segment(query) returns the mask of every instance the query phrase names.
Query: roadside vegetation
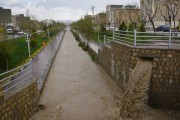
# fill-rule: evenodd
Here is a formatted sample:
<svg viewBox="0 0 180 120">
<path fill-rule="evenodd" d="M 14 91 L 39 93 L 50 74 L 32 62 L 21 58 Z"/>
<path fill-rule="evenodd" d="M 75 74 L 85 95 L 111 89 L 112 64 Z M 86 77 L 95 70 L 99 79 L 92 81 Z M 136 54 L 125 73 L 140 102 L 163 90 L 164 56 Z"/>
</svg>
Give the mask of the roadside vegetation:
<svg viewBox="0 0 180 120">
<path fill-rule="evenodd" d="M 26 35 L 24 35 L 15 39 L 7 40 L 7 36 L 3 41 L 0 41 L 0 73 L 7 71 L 21 65 L 29 59 L 28 52 L 28 45 L 26 41 Z M 41 49 L 50 42 L 49 39 L 51 40 L 66 26 L 62 23 L 58 23 L 48 26 L 44 25 L 43 30 L 43 32 L 39 33 L 37 33 L 35 29 L 32 29 L 30 40 L 30 53 L 32 58 L 40 49 Z M 4 34 L 2 30 L 0 34 Z M 48 30 L 49 32 L 49 37 L 48 35 Z"/>
<path fill-rule="evenodd" d="M 71 31 L 74 36 L 76 40 L 79 44 L 78 43 L 79 47 L 83 48 L 81 49 L 88 52 L 90 56 L 92 61 L 97 62 L 98 62 L 98 59 L 97 54 L 96 56 L 92 50 L 91 50 L 86 42 L 82 41 L 79 35 L 75 32 L 73 31 L 75 30 L 71 30 Z"/>
</svg>

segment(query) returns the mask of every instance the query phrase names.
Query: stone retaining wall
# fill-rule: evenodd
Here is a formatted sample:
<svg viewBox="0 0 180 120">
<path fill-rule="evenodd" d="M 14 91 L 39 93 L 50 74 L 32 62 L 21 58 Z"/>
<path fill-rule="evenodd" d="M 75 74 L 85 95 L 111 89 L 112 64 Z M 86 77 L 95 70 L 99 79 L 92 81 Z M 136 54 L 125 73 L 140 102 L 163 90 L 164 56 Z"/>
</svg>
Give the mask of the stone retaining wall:
<svg viewBox="0 0 180 120">
<path fill-rule="evenodd" d="M 31 116 L 36 110 L 37 103 L 39 99 L 39 92 L 37 87 L 37 83 L 35 82 L 33 83 L 22 90 L 13 95 L 8 98 L 4 99 L 3 98 L 2 89 L 0 92 L 1 96 L 0 97 L 1 101 L 0 102 L 0 120 L 28 120 Z"/>
<path fill-rule="evenodd" d="M 141 58 L 151 60 L 153 65 L 151 78 L 150 85 L 150 97 L 149 102 L 151 105 L 155 105 L 165 107 L 171 109 L 180 109 L 180 50 L 178 49 L 168 49 L 138 48 L 134 48 L 131 46 L 117 42 L 112 42 L 111 47 L 103 46 L 102 50 L 99 50 L 98 58 L 101 65 L 110 76 L 115 79 L 115 80 L 118 84 L 124 88 L 129 79 L 129 75 L 132 70 L 136 64 L 137 60 Z"/>
</svg>

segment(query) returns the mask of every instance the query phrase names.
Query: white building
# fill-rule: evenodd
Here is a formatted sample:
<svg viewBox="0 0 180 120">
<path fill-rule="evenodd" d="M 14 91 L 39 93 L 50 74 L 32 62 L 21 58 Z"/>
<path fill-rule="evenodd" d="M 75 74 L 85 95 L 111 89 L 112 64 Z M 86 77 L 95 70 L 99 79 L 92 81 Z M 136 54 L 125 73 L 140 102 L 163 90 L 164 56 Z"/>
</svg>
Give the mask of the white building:
<svg viewBox="0 0 180 120">
<path fill-rule="evenodd" d="M 110 5 L 110 4 L 106 6 L 106 25 L 109 27 L 115 27 L 114 13 L 114 10 L 119 9 L 123 9 L 123 5 Z"/>
</svg>

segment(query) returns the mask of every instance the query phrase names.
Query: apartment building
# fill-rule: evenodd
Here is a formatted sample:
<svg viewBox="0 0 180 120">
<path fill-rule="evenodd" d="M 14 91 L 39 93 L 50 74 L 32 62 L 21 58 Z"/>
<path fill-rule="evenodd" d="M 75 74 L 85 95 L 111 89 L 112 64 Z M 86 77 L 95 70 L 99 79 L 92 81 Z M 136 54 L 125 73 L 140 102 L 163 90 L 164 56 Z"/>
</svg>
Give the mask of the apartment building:
<svg viewBox="0 0 180 120">
<path fill-rule="evenodd" d="M 99 25 L 104 24 L 105 26 L 106 22 L 106 13 L 99 13 L 95 15 L 94 18 L 94 22 L 96 26 L 101 26 Z"/>
<path fill-rule="evenodd" d="M 13 15 L 12 18 L 12 22 L 14 23 L 15 27 L 20 27 L 27 23 L 29 20 L 30 22 L 30 17 L 25 17 L 24 14 L 19 14 L 17 15 Z"/>
<path fill-rule="evenodd" d="M 110 5 L 110 4 L 106 6 L 106 22 L 107 26 L 111 27 L 115 27 L 115 21 L 114 14 L 114 10 L 121 9 L 123 9 L 123 5 Z"/>
<path fill-rule="evenodd" d="M 4 25 L 5 23 L 5 25 L 9 23 L 12 23 L 11 13 L 11 9 L 3 9 L 1 6 L 0 9 L 0 25 Z"/>
</svg>

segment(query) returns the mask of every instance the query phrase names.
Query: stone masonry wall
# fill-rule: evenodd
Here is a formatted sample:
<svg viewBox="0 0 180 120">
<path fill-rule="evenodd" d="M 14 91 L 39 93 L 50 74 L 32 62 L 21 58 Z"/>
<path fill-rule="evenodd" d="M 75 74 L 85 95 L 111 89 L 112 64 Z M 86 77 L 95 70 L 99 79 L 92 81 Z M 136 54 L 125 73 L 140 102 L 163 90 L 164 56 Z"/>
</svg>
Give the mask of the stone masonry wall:
<svg viewBox="0 0 180 120">
<path fill-rule="evenodd" d="M 112 42 L 111 47 L 112 48 L 109 48 L 108 54 L 106 54 L 107 50 L 106 51 L 106 46 L 103 46 L 103 49 L 98 52 L 100 52 L 99 56 L 98 54 L 99 62 L 103 68 L 105 68 L 109 75 L 111 75 L 119 85 L 125 87 L 126 83 L 128 82 L 129 76 L 130 73 L 136 64 L 136 63 L 140 58 L 147 59 L 151 60 L 153 65 L 151 78 L 150 85 L 150 96 L 149 102 L 151 105 L 155 105 L 165 107 L 171 109 L 180 109 L 180 50 L 170 49 L 164 49 L 142 48 L 133 48 L 133 47 L 126 44 L 124 44 L 116 42 Z M 111 73 L 116 73 L 116 76 L 120 76 L 118 77 L 113 77 L 115 76 Z M 114 57 L 109 57 L 109 56 L 113 56 Z"/>
<path fill-rule="evenodd" d="M 34 83 L 28 86 L 22 90 L 12 96 L 8 97 L 10 98 L 5 99 L 1 99 L 0 104 L 0 120 L 28 120 L 31 116 L 36 110 L 36 106 L 39 98 L 39 93 L 37 88 L 37 84 L 35 81 Z M 1 91 L 0 91 L 1 94 L 3 92 Z M 2 96 L 0 97 L 2 98 Z"/>
</svg>

